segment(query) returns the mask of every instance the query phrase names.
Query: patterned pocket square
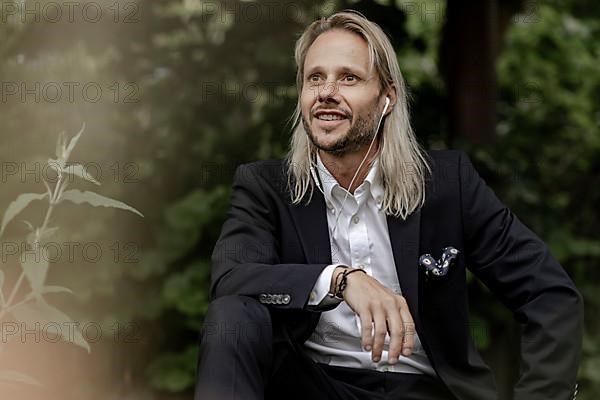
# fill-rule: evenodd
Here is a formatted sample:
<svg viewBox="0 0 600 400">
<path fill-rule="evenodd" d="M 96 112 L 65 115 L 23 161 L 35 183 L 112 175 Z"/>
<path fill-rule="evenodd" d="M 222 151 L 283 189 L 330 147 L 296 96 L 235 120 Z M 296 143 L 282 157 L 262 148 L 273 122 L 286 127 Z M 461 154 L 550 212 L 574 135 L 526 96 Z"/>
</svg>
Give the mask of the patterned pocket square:
<svg viewBox="0 0 600 400">
<path fill-rule="evenodd" d="M 424 269 L 426 276 L 442 277 L 446 275 L 460 253 L 460 251 L 451 246 L 449 246 L 442 249 L 442 255 L 440 259 L 436 261 L 429 253 L 422 255 L 419 259 L 419 266 Z"/>
</svg>

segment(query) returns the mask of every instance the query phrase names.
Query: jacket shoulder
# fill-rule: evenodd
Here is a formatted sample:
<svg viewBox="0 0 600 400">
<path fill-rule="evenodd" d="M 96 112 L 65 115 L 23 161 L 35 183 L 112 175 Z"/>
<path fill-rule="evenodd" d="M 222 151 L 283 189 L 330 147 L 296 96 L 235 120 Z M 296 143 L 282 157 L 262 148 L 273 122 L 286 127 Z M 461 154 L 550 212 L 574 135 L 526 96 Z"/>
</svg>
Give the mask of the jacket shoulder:
<svg viewBox="0 0 600 400">
<path fill-rule="evenodd" d="M 257 178 L 262 178 L 266 179 L 273 178 L 278 178 L 285 173 L 285 161 L 281 159 L 270 159 L 268 160 L 263 160 L 255 161 L 240 165 L 242 167 L 248 170 L 252 171 Z"/>
<path fill-rule="evenodd" d="M 247 177 L 247 178 L 258 181 L 262 187 L 269 187 L 274 189 L 279 192 L 283 191 L 287 182 L 287 172 L 285 160 L 281 159 L 271 159 L 267 160 L 261 160 L 243 164 L 238 167 L 238 174 L 243 172 Z"/>
<path fill-rule="evenodd" d="M 257 173 L 267 171 L 274 170 L 278 170 L 284 167 L 284 159 L 268 159 L 266 160 L 260 160 L 242 164 L 246 167 L 250 168 Z"/>
<path fill-rule="evenodd" d="M 428 161 L 432 162 L 436 164 L 458 164 L 461 158 L 465 156 L 465 152 L 461 150 L 429 150 L 426 152 Z"/>
<path fill-rule="evenodd" d="M 436 181 L 443 180 L 456 180 L 458 177 L 461 162 L 468 157 L 464 151 L 458 150 L 429 150 L 426 154 L 426 160 L 431 170 L 431 175 L 428 175 L 427 180 L 432 180 Z"/>
</svg>

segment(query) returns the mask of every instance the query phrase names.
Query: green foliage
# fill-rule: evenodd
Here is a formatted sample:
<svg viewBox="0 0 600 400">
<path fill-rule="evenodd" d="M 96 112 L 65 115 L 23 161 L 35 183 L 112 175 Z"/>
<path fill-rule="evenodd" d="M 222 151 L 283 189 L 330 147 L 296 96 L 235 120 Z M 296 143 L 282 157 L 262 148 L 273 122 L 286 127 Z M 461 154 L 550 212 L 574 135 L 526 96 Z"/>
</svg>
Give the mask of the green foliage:
<svg viewBox="0 0 600 400">
<path fill-rule="evenodd" d="M 228 206 L 229 196 L 229 187 L 219 186 L 210 191 L 202 189 L 193 191 L 167 209 L 165 213 L 165 233 L 160 236 L 161 245 L 167 262 L 174 261 L 191 253 L 196 245 L 211 235 L 207 227 L 218 226 L 217 222 L 221 221 Z"/>
<path fill-rule="evenodd" d="M 192 345 L 182 352 L 163 354 L 150 365 L 147 371 L 151 385 L 157 389 L 169 392 L 180 392 L 194 385 L 196 378 L 196 365 L 198 354 L 198 346 Z"/>
<path fill-rule="evenodd" d="M 208 308 L 208 299 L 205 291 L 199 290 L 199 288 L 206 288 L 210 282 L 210 275 L 209 277 L 210 266 L 209 262 L 195 261 L 182 272 L 170 275 L 163 288 L 163 296 L 167 304 L 182 314 L 186 316 L 190 329 L 196 330 L 200 330 L 199 318 L 204 316 Z"/>
<path fill-rule="evenodd" d="M 536 3 L 535 18 L 525 21 L 517 17 L 508 32 L 505 47 L 498 63 L 500 95 L 499 103 L 498 140 L 494 147 L 469 147 L 481 173 L 503 201 L 534 231 L 541 236 L 584 294 L 586 305 L 586 327 L 584 353 L 580 374 L 581 393 L 578 398 L 593 399 L 600 391 L 600 379 L 597 373 L 597 350 L 600 324 L 589 316 L 598 312 L 598 271 L 593 267 L 600 264 L 600 242 L 598 235 L 597 205 L 600 200 L 597 189 L 600 185 L 598 171 L 600 156 L 600 130 L 597 109 L 597 100 L 600 94 L 599 45 L 593 38 L 600 36 L 600 23 L 595 15 L 573 15 L 570 11 L 574 4 L 551 7 L 544 3 Z M 490 317 L 490 311 L 500 307 L 486 296 L 475 304 L 475 314 L 487 316 L 488 329 L 497 336 L 506 335 L 510 329 L 502 325 L 505 318 Z"/>
<path fill-rule="evenodd" d="M 83 348 L 89 353 L 91 349 L 89 345 L 78 328 L 73 325 L 73 330 L 62 329 L 63 326 L 70 326 L 67 324 L 74 324 L 71 318 L 56 308 L 50 305 L 40 297 L 34 302 L 22 303 L 13 308 L 12 313 L 18 321 L 23 322 L 30 330 L 34 331 L 41 326 L 48 330 L 51 336 L 61 338 Z"/>
</svg>

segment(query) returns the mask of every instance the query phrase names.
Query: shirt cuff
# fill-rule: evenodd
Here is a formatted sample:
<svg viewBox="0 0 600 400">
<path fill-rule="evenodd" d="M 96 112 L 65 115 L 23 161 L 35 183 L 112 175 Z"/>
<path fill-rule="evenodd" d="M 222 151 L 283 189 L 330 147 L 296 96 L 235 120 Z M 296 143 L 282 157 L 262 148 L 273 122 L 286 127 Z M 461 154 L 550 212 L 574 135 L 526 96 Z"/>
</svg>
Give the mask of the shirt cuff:
<svg viewBox="0 0 600 400">
<path fill-rule="evenodd" d="M 310 306 L 326 305 L 328 306 L 332 304 L 332 300 L 335 300 L 335 304 L 339 304 L 341 300 L 333 298 L 327 295 L 329 292 L 331 285 L 331 281 L 333 273 L 337 267 L 341 266 L 348 267 L 344 264 L 339 263 L 335 264 L 332 264 L 328 266 L 322 271 L 317 280 L 310 294 L 308 304 Z"/>
</svg>

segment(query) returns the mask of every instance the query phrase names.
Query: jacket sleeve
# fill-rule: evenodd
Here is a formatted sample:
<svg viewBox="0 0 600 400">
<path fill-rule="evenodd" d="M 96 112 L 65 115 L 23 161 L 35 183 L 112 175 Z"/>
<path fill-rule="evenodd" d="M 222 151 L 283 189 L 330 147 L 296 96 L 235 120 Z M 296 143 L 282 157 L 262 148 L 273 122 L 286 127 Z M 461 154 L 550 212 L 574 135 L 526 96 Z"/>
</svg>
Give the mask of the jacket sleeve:
<svg viewBox="0 0 600 400">
<path fill-rule="evenodd" d="M 269 306 L 284 309 L 305 309 L 312 289 L 326 264 L 303 264 L 281 263 L 278 249 L 280 237 L 274 200 L 262 186 L 251 165 L 241 165 L 236 170 L 233 182 L 230 207 L 219 238 L 212 253 L 210 300 L 227 295 L 244 295 L 252 297 Z"/>
<path fill-rule="evenodd" d="M 545 244 L 499 201 L 492 191 L 478 175 L 466 154 L 459 153 L 462 218 L 465 240 L 466 262 L 471 271 L 512 311 L 515 319 L 522 325 L 520 377 L 514 389 L 514 400 L 571 400 L 576 387 L 576 378 L 581 350 L 583 318 L 583 301 L 573 282 L 558 262 L 553 258 Z"/>
</svg>

